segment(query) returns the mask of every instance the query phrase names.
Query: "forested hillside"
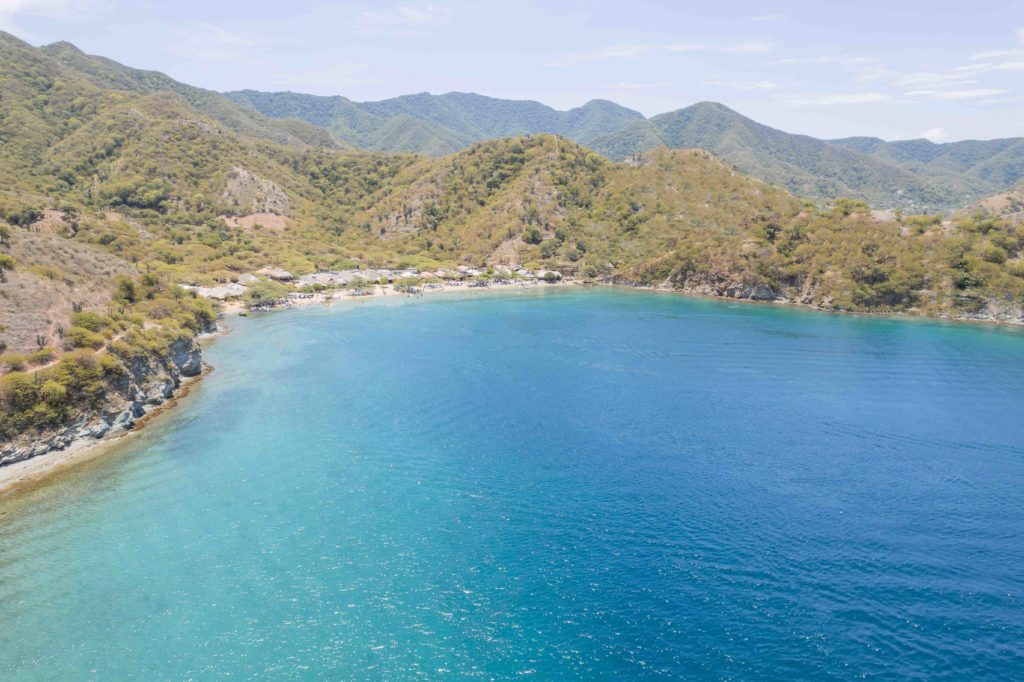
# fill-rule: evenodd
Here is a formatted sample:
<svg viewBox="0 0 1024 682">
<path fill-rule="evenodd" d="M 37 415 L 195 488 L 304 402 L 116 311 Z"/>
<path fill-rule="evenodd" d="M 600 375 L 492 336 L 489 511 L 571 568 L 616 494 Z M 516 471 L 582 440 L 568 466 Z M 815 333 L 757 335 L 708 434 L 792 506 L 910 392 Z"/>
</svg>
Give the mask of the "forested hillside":
<svg viewBox="0 0 1024 682">
<path fill-rule="evenodd" d="M 923 139 L 891 143 L 863 138 L 829 141 L 784 132 L 753 121 L 719 103 L 705 102 L 647 119 L 639 113 L 599 99 L 563 113 L 536 102 L 504 100 L 464 93 L 418 94 L 376 102 L 357 103 L 343 97 L 321 97 L 288 92 L 268 93 L 249 90 L 227 93 L 230 98 L 278 119 L 299 119 L 328 129 L 337 138 L 364 149 L 415 152 L 433 156 L 448 154 L 482 140 L 522 134 L 549 133 L 565 136 L 613 160 L 625 160 L 636 153 L 657 147 L 698 148 L 710 151 L 752 176 L 783 187 L 800 196 L 820 200 L 850 197 L 865 200 L 874 206 L 920 212 L 961 208 L 1024 179 L 1024 140 L 969 141 L 938 146 Z"/>
<path fill-rule="evenodd" d="M 161 358 L 212 320 L 211 305 L 176 285 L 224 283 L 261 267 L 284 267 L 299 275 L 321 269 L 362 267 L 425 268 L 512 263 L 556 269 L 585 281 L 638 283 L 742 298 L 783 299 L 832 310 L 905 311 L 949 316 L 1024 319 L 1024 231 L 1010 221 L 973 211 L 950 222 L 939 215 L 903 216 L 880 222 L 862 202 L 844 199 L 822 208 L 745 174 L 706 151 L 656 148 L 616 163 L 566 138 L 544 134 L 480 142 L 441 158 L 347 150 L 309 144 L 299 137 L 274 138 L 273 129 L 248 130 L 259 118 L 239 119 L 207 99 L 156 78 L 139 87 L 117 69 L 88 73 L 70 47 L 39 49 L 0 33 L 0 284 L 4 382 L 5 432 L 64 421 L 79 401 L 100 400 L 106 375 L 134 357 Z M 48 399 L 32 373 L 39 367 L 64 367 Z M 117 362 L 97 370 L 96 357 L 111 354 Z M 576 125 L 601 128 L 584 117 Z"/>
<path fill-rule="evenodd" d="M 563 135 L 585 145 L 598 138 L 644 118 L 640 113 L 605 100 L 594 100 L 580 107 L 564 112 L 555 110 L 538 102 L 496 99 L 471 93 L 449 93 L 442 95 L 423 93 L 374 102 L 357 103 L 341 96 L 325 97 L 288 92 L 269 93 L 245 90 L 225 94 L 232 100 L 252 106 L 271 117 L 299 119 L 324 127 L 336 137 L 360 148 L 381 151 L 407 151 L 436 156 L 451 153 L 483 140 L 527 134 L 547 133 Z"/>
</svg>

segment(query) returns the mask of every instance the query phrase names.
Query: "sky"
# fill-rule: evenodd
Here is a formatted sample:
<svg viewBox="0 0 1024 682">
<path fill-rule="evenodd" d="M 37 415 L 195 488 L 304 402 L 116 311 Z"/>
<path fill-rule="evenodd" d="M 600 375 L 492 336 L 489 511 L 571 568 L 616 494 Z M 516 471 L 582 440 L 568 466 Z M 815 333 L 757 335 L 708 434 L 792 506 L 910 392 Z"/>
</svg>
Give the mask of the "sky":
<svg viewBox="0 0 1024 682">
<path fill-rule="evenodd" d="M 154 69 L 191 84 L 222 91 L 247 88 L 345 96 L 360 102 L 419 92 L 465 91 L 506 98 L 533 99 L 564 110 L 594 99 L 609 99 L 651 116 L 707 100 L 719 101 L 758 121 L 791 132 L 826 138 L 867 135 L 890 139 L 926 138 L 936 141 L 1024 136 L 1024 0 L 795 2 L 613 2 L 523 1 L 286 2 L 263 0 L 0 0 L 0 27 L 37 46 L 64 39 L 87 51 L 139 68 Z"/>
</svg>

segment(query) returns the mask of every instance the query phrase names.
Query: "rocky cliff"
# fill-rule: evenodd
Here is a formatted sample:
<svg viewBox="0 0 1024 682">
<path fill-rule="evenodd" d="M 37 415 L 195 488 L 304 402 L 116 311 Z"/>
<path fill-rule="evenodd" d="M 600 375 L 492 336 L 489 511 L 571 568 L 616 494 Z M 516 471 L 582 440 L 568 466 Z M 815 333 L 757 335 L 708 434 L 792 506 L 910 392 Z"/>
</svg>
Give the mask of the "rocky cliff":
<svg viewBox="0 0 1024 682">
<path fill-rule="evenodd" d="M 125 371 L 109 383 L 101 404 L 97 407 L 82 412 L 67 424 L 48 431 L 21 434 L 9 442 L 0 444 L 0 466 L 12 464 L 53 451 L 63 450 L 77 442 L 110 438 L 132 429 L 140 419 L 174 397 L 187 379 L 199 376 L 204 368 L 200 346 L 194 338 L 181 338 L 171 343 L 166 354 L 135 357 L 123 361 Z"/>
</svg>

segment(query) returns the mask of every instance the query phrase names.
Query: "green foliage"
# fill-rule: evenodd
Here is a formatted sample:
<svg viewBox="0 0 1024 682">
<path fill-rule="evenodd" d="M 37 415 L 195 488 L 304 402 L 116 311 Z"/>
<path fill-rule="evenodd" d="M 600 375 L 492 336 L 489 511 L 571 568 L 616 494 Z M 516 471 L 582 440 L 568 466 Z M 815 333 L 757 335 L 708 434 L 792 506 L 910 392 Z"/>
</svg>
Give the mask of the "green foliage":
<svg viewBox="0 0 1024 682">
<path fill-rule="evenodd" d="M 69 349 L 78 348 L 88 348 L 97 349 L 103 346 L 105 341 L 103 336 L 86 328 L 77 326 L 72 326 L 65 330 L 63 340 L 65 348 Z"/>
<path fill-rule="evenodd" d="M 116 291 L 115 297 L 129 303 L 135 303 L 138 299 L 138 295 L 135 282 L 130 278 L 123 276 L 118 276 L 115 281 Z"/>
<path fill-rule="evenodd" d="M 900 208 L 913 212 L 960 207 L 966 195 L 978 199 L 1015 183 L 1024 172 L 1018 160 L 1024 151 L 1024 139 L 1016 138 L 990 143 L 964 142 L 938 147 L 922 140 L 929 148 L 920 156 L 909 155 L 904 147 L 915 142 L 888 143 L 871 138 L 826 141 L 780 131 L 758 123 L 718 103 L 705 102 L 636 122 L 589 143 L 590 147 L 615 160 L 626 160 L 646 150 L 662 146 L 673 148 L 698 148 L 712 152 L 745 173 L 785 188 L 798 195 L 825 201 L 847 196 L 863 200 L 878 208 Z M 973 146 L 974 163 L 963 163 L 963 150 Z"/>
<path fill-rule="evenodd" d="M 255 307 L 263 305 L 270 305 L 280 301 L 286 298 L 289 290 L 285 286 L 273 281 L 260 281 L 250 286 L 246 292 L 244 299 L 246 303 L 249 307 Z"/>
<path fill-rule="evenodd" d="M 52 348 L 46 347 L 33 352 L 28 355 L 28 363 L 34 366 L 48 363 L 56 357 L 57 351 Z"/>
<path fill-rule="evenodd" d="M 105 392 L 128 358 L 163 358 L 172 343 L 207 328 L 215 315 L 212 305 L 173 284 L 214 285 L 271 264 L 301 274 L 323 268 L 379 267 L 432 269 L 510 261 L 602 281 L 615 279 L 734 295 L 771 294 L 839 310 L 905 310 L 955 314 L 990 300 L 1024 302 L 1021 228 L 987 213 L 946 221 L 940 215 L 898 215 L 895 222 L 875 222 L 865 201 L 900 204 L 909 213 L 947 201 L 954 186 L 958 202 L 981 186 L 971 180 L 925 182 L 895 159 L 873 160 L 874 151 L 791 136 L 758 125 L 719 105 L 705 104 L 648 121 L 608 103 L 592 102 L 568 117 L 535 105 L 461 95 L 417 96 L 363 106 L 337 99 L 244 94 L 270 116 L 295 116 L 329 126 L 340 139 L 361 139 L 374 148 L 462 152 L 439 159 L 339 150 L 308 125 L 269 118 L 212 93 L 84 55 L 63 44 L 40 50 L 0 35 L 0 178 L 3 182 L 0 274 L 19 263 L 11 279 L 39 281 L 45 291 L 110 291 L 110 298 L 77 309 L 62 339 L 69 352 L 25 383 L 17 368 L 5 376 L 5 425 L 57 423 Z M 65 214 L 58 248 L 92 250 L 118 264 L 86 275 L 70 261 L 48 262 L 22 244 L 29 231 L 9 227 L 30 225 L 55 205 Z M 617 165 L 561 136 L 543 135 L 487 140 L 513 130 L 552 130 L 607 150 L 619 143 L 630 163 Z M 282 299 L 290 290 L 273 281 L 251 285 L 245 301 L 254 306 Z M 834 200 L 828 211 L 742 174 L 732 164 L 809 196 Z M 700 146 L 722 154 L 725 164 L 705 152 L 646 147 Z"/>
<path fill-rule="evenodd" d="M 543 239 L 543 234 L 541 230 L 535 227 L 533 227 L 523 233 L 522 240 L 528 244 L 540 244 Z"/>
<path fill-rule="evenodd" d="M 28 361 L 24 355 L 17 353 L 5 353 L 0 356 L 0 365 L 11 371 L 19 371 L 25 368 Z"/>
</svg>

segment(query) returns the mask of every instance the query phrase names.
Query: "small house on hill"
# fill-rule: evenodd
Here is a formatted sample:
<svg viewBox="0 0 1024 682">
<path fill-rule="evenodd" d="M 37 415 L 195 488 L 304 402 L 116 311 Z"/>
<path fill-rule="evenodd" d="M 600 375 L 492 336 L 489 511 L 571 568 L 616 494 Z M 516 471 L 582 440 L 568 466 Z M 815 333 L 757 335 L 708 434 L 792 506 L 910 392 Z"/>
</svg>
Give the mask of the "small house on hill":
<svg viewBox="0 0 1024 682">
<path fill-rule="evenodd" d="M 290 282 L 296 278 L 289 270 L 284 270 L 279 267 L 264 267 L 256 270 L 256 274 L 261 274 L 267 278 L 281 282 Z"/>
</svg>

